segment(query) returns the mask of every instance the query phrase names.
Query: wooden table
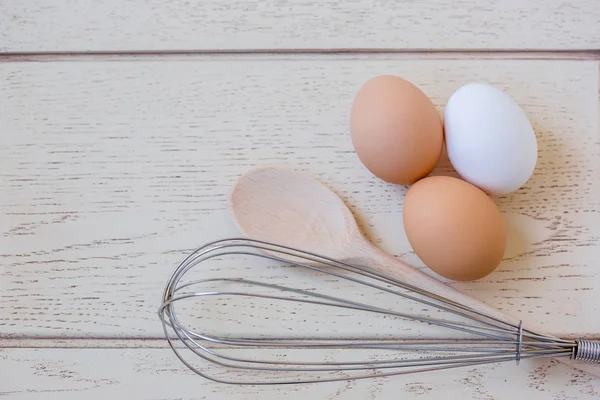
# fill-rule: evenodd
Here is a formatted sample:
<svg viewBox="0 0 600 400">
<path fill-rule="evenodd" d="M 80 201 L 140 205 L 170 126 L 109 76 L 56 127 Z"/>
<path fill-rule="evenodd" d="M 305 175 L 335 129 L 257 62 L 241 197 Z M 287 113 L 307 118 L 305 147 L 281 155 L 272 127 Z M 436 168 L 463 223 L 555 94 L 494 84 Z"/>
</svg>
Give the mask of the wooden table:
<svg viewBox="0 0 600 400">
<path fill-rule="evenodd" d="M 423 266 L 408 246 L 400 221 L 404 187 L 385 184 L 370 176 L 354 155 L 348 132 L 349 108 L 356 90 L 370 77 L 386 73 L 402 76 L 423 88 L 441 112 L 450 94 L 462 84 L 482 80 L 507 90 L 529 115 L 539 139 L 539 159 L 534 176 L 521 191 L 496 199 L 510 226 L 510 244 L 504 261 L 497 271 L 481 281 L 452 285 L 549 332 L 566 337 L 600 337 L 600 137 L 599 118 L 600 3 L 596 0 L 458 1 L 285 1 L 229 0 L 225 1 L 3 0 L 0 11 L 0 397 L 8 399 L 280 399 L 437 399 L 599 399 L 600 380 L 552 361 L 531 361 L 379 380 L 290 387 L 236 387 L 210 383 L 189 372 L 168 349 L 156 313 L 162 288 L 173 268 L 189 250 L 211 240 L 237 234 L 227 208 L 227 193 L 237 177 L 254 165 L 286 165 L 315 174 L 344 198 L 375 244 L 417 266 Z M 442 162 L 436 173 L 449 171 L 448 162 Z"/>
</svg>

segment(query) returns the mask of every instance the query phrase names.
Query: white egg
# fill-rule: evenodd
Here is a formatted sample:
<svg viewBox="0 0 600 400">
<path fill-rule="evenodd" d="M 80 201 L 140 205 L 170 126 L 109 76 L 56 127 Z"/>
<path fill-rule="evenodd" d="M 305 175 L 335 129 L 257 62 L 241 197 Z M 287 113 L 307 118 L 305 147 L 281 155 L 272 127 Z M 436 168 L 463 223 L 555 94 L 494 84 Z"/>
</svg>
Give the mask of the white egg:
<svg viewBox="0 0 600 400">
<path fill-rule="evenodd" d="M 444 115 L 445 140 L 449 158 L 452 164 L 462 178 L 490 194 L 505 194 L 516 190 L 525 184 L 531 176 L 535 168 L 538 149 L 535 133 L 526 115 L 520 107 L 507 93 L 490 85 L 479 83 L 472 83 L 459 88 L 448 101 Z"/>
</svg>

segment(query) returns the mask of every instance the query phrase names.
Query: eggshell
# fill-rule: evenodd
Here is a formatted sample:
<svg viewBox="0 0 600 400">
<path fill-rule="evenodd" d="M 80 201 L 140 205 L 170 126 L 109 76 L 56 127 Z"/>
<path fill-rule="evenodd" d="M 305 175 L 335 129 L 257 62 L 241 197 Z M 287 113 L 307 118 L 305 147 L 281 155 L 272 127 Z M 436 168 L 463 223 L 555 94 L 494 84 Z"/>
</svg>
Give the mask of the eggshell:
<svg viewBox="0 0 600 400">
<path fill-rule="evenodd" d="M 463 281 L 479 279 L 491 273 L 501 262 L 506 247 L 507 237 L 504 219 L 493 201 L 480 189 L 460 179 L 446 176 L 426 177 L 414 184 L 408 191 L 404 201 L 403 212 L 403 219 L 407 237 L 416 254 L 427 266 L 438 274 L 449 279 Z"/>
<path fill-rule="evenodd" d="M 505 194 L 516 190 L 527 182 L 535 169 L 538 149 L 535 133 L 526 115 L 516 102 L 504 91 L 484 83 L 472 83 L 459 88 L 449 99 L 444 114 L 445 140 L 450 161 L 462 178 L 491 194 Z"/>
<path fill-rule="evenodd" d="M 350 125 L 352 141 L 358 156 L 362 162 L 374 175 L 387 182 L 399 184 L 410 184 L 427 175 L 432 171 L 441 154 L 443 143 L 443 129 L 439 113 L 429 98 L 418 88 L 410 82 L 395 76 L 383 75 L 369 80 L 358 92 L 352 105 Z"/>
</svg>

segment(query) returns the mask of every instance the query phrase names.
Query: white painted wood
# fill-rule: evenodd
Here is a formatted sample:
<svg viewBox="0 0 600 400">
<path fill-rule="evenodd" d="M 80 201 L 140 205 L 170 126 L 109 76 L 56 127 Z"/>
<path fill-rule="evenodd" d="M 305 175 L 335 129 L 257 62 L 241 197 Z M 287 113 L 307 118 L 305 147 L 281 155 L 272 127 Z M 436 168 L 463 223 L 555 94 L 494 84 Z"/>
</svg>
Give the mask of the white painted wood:
<svg viewBox="0 0 600 400">
<path fill-rule="evenodd" d="M 591 400 L 600 397 L 600 381 L 555 362 L 543 361 L 523 361 L 520 366 L 509 364 L 390 378 L 386 379 L 299 386 L 275 387 L 230 386 L 209 382 L 195 375 L 180 364 L 169 349 L 0 349 L 0 375 L 2 379 L 0 398 L 12 400 L 52 400 L 125 398 L 134 400 L 143 399 L 267 399 L 353 399 L 377 400 L 416 399 L 459 399 L 466 398 L 476 400 L 520 398 L 531 400 L 562 399 Z"/>
<path fill-rule="evenodd" d="M 555 50 L 600 49 L 600 10 L 597 0 L 583 0 L 568 2 L 560 0 L 491 0 L 357 1 L 315 0 L 267 2 L 257 0 L 193 1 L 132 0 L 128 1 L 63 0 L 5 0 L 0 5 L 0 51 L 10 52 L 65 51 L 94 51 L 280 49 L 547 49 Z"/>
<path fill-rule="evenodd" d="M 38 348 L 60 348 L 80 349 L 89 348 L 98 349 L 135 348 L 147 348 L 162 349 L 169 348 L 168 342 L 164 338 L 150 339 L 122 339 L 100 338 L 85 339 L 79 338 L 0 338 L 0 349 L 7 348 L 27 348 L 31 349 Z"/>
<path fill-rule="evenodd" d="M 372 177 L 354 156 L 346 124 L 353 94 L 366 79 L 378 73 L 396 73 L 420 85 L 440 109 L 453 90 L 464 83 L 481 79 L 506 89 L 529 115 L 540 140 L 540 161 L 532 180 L 519 192 L 496 200 L 509 221 L 511 241 L 506 259 L 497 271 L 480 282 L 452 284 L 473 296 L 556 335 L 595 336 L 600 332 L 600 322 L 597 318 L 600 280 L 597 270 L 599 216 L 598 63 L 591 61 L 461 61 L 409 60 L 350 58 L 343 59 L 294 57 L 276 60 L 261 57 L 167 62 L 6 63 L 0 66 L 0 206 L 2 218 L 0 239 L 1 275 L 0 328 L 4 335 L 83 337 L 162 337 L 156 313 L 164 283 L 174 267 L 190 249 L 209 241 L 237 233 L 227 209 L 226 196 L 238 176 L 253 166 L 279 164 L 312 172 L 345 198 L 370 237 L 384 249 L 415 265 L 423 266 L 409 249 L 401 224 L 402 187 L 385 184 Z M 348 335 L 376 330 L 386 336 L 398 331 L 398 323 L 376 319 L 362 325 L 355 319 L 345 324 Z M 231 276 L 271 274 L 263 269 L 238 266 L 223 270 Z M 321 314 L 311 310 L 298 334 L 311 333 Z M 238 315 L 217 315 L 212 316 L 235 331 Z M 272 324 L 248 320 L 257 329 L 268 329 Z M 444 161 L 436 173 L 448 173 Z M 297 284 L 311 284 L 311 278 L 301 278 Z"/>
</svg>

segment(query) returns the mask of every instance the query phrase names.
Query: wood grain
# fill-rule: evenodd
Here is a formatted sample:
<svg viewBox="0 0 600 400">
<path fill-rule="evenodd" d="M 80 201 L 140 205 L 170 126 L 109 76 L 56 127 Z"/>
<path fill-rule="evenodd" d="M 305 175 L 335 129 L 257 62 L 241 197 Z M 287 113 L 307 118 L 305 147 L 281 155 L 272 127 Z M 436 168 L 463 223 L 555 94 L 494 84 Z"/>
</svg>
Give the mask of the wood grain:
<svg viewBox="0 0 600 400">
<path fill-rule="evenodd" d="M 319 1 L 310 0 L 265 2 L 254 0 L 205 1 L 119 0 L 98 1 L 92 0 L 33 0 L 29 1 L 5 0 L 0 5 L 0 52 L 37 52 L 177 50 L 192 51 L 216 50 L 297 49 L 473 49 L 600 50 L 600 9 L 596 0 L 581 0 L 574 2 L 539 0 L 516 1 L 472 0 L 380 1 L 357 0 L 340 2 L 335 0 Z"/>
<path fill-rule="evenodd" d="M 507 90 L 525 110 L 537 131 L 540 148 L 538 167 L 531 181 L 515 194 L 495 199 L 509 221 L 511 242 L 504 262 L 496 272 L 480 282 L 453 285 L 496 307 L 555 334 L 570 336 L 597 336 L 600 324 L 597 318 L 600 277 L 597 272 L 599 240 L 599 195 L 598 63 L 594 61 L 496 61 L 376 60 L 299 57 L 276 61 L 264 56 L 254 59 L 236 57 L 215 60 L 193 59 L 177 62 L 137 62 L 25 63 L 0 65 L 0 207 L 2 220 L 0 238 L 1 275 L 0 328 L 4 336 L 58 337 L 163 337 L 156 313 L 162 288 L 173 268 L 190 249 L 208 241 L 237 233 L 227 210 L 226 198 L 234 180 L 249 168 L 260 165 L 285 165 L 314 173 L 348 202 L 370 237 L 384 249 L 418 266 L 423 266 L 409 248 L 400 222 L 404 187 L 385 184 L 372 177 L 354 156 L 347 129 L 348 114 L 354 93 L 364 81 L 375 74 L 392 73 L 406 77 L 424 89 L 441 111 L 452 90 L 469 81 L 486 81 Z M 386 336 L 397 332 L 399 324 L 379 319 L 366 325 Z M 235 266 L 226 270 L 231 276 L 268 274 L 265 270 Z M 322 315 L 311 310 L 299 334 L 310 332 Z M 228 327 L 239 329 L 239 314 L 215 316 Z M 345 333 L 360 334 L 366 327 L 351 318 Z M 436 173 L 452 173 L 443 160 Z"/>
<path fill-rule="evenodd" d="M 247 399 L 251 398 L 272 399 L 303 399 L 307 398 L 384 400 L 409 399 L 467 398 L 477 400 L 516 398 L 526 398 L 530 400 L 565 400 L 569 399 L 588 400 L 597 399 L 600 395 L 600 381 L 554 362 L 544 361 L 524 361 L 519 367 L 511 363 L 483 367 L 392 378 L 387 379 L 298 386 L 277 387 L 229 386 L 206 381 L 184 368 L 168 349 L 90 349 L 0 349 L 0 373 L 3 378 L 0 388 L 0 398 L 15 400 L 51 400 L 124 398 L 133 399 Z"/>
</svg>

